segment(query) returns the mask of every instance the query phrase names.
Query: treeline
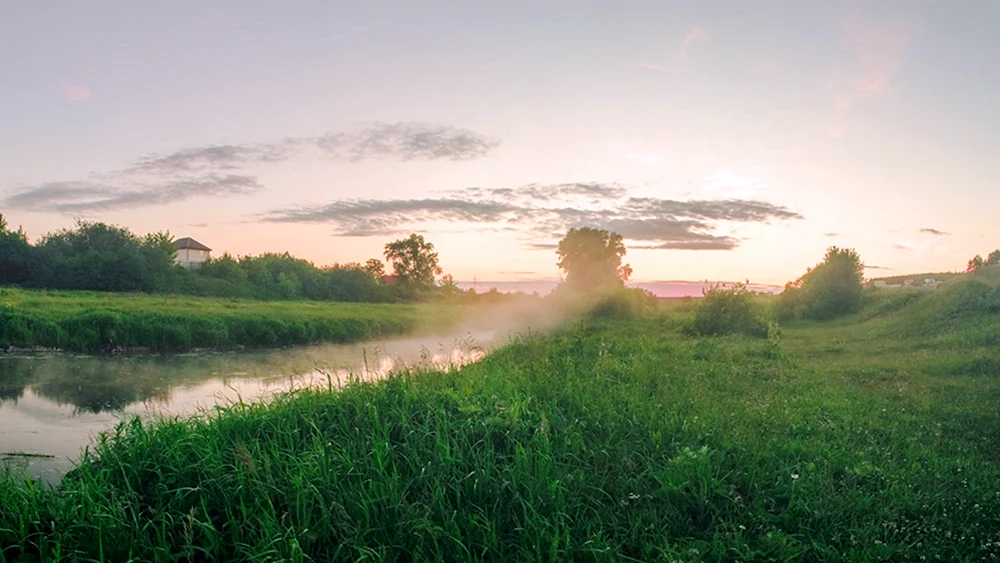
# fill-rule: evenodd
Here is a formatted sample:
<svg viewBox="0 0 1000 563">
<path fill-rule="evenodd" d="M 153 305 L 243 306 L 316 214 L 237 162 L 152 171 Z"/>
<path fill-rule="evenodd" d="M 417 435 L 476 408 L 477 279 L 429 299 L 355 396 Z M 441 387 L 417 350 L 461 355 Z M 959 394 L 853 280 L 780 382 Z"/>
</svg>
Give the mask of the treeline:
<svg viewBox="0 0 1000 563">
<path fill-rule="evenodd" d="M 267 253 L 255 256 L 235 257 L 225 254 L 190 270 L 178 266 L 172 236 L 164 231 L 138 236 L 126 228 L 98 222 L 78 221 L 74 228 L 49 233 L 33 244 L 22 229 L 12 230 L 0 214 L 0 285 L 14 285 L 27 288 L 184 294 L 203 296 L 279 300 L 305 299 L 323 301 L 366 302 L 388 302 L 445 299 L 456 301 L 495 301 L 506 297 L 498 292 L 483 294 L 462 290 L 447 275 L 440 285 L 433 280 L 441 271 L 433 246 L 418 235 L 386 244 L 386 256 L 393 269 L 394 275 L 385 275 L 383 262 L 375 257 L 364 264 L 352 263 L 321 267 L 286 253 Z"/>
<path fill-rule="evenodd" d="M 1000 265 L 1000 249 L 992 251 L 985 260 L 981 255 L 977 255 L 973 258 L 969 260 L 966 272 L 972 272 L 977 271 L 984 267 L 995 266 Z"/>
</svg>

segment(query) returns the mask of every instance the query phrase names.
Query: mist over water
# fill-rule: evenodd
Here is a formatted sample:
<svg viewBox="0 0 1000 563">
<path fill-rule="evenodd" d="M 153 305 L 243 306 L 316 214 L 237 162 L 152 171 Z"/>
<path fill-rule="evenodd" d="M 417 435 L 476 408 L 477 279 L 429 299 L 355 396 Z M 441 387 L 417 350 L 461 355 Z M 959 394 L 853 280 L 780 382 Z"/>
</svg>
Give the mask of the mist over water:
<svg viewBox="0 0 1000 563">
<path fill-rule="evenodd" d="M 505 343 L 529 325 L 504 325 L 496 316 L 494 328 L 484 328 L 481 321 L 444 334 L 383 339 L 352 344 L 329 344 L 286 349 L 108 357 L 51 353 L 0 356 L 0 464 L 26 469 L 29 475 L 55 484 L 98 434 L 133 416 L 151 418 L 189 415 L 238 401 L 258 402 L 285 391 L 307 387 L 337 387 L 357 380 L 375 380 L 403 367 L 451 369 L 479 360 L 494 348 Z"/>
<path fill-rule="evenodd" d="M 645 281 L 629 282 L 626 286 L 647 290 L 659 297 L 666 298 L 701 297 L 703 290 L 717 284 L 730 285 L 734 282 L 661 280 L 663 281 Z M 498 281 L 457 282 L 462 289 L 469 289 L 474 288 L 481 292 L 495 288 L 501 292 L 521 292 L 530 294 L 536 292 L 540 295 L 545 295 L 552 291 L 560 282 L 554 279 L 539 279 L 534 280 Z M 753 291 L 768 293 L 779 293 L 783 287 L 767 284 L 751 284 L 747 287 Z"/>
</svg>

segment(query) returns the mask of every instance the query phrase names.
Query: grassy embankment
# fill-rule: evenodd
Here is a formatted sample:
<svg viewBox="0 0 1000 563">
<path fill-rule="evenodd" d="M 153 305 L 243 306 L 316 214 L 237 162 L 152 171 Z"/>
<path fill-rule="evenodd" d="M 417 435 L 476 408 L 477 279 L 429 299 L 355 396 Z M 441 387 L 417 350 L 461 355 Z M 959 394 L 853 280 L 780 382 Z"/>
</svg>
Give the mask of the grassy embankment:
<svg viewBox="0 0 1000 563">
<path fill-rule="evenodd" d="M 778 345 L 738 337 L 698 338 L 682 336 L 683 311 L 629 320 L 590 319 L 548 336 L 526 338 L 457 373 L 400 375 L 379 383 L 351 386 L 340 392 L 301 391 L 267 405 L 239 405 L 203 418 L 145 425 L 132 421 L 101 441 L 56 492 L 0 479 L 0 561 L 25 558 L 113 560 L 546 560 L 607 561 L 851 560 L 980 561 L 1000 556 L 1000 317 L 1000 291 L 970 284 L 933 292 L 899 292 L 876 297 L 862 313 L 834 323 L 789 325 Z"/>
<path fill-rule="evenodd" d="M 345 342 L 410 332 L 418 328 L 447 326 L 459 319 L 460 307 L 435 305 L 347 303 L 304 301 L 269 302 L 235 299 L 64 291 L 32 291 L 0 288 L 0 348 L 50 348 L 84 352 L 97 352 L 114 347 L 177 351 L 199 348 L 218 348 L 280 346 L 325 342 Z"/>
</svg>

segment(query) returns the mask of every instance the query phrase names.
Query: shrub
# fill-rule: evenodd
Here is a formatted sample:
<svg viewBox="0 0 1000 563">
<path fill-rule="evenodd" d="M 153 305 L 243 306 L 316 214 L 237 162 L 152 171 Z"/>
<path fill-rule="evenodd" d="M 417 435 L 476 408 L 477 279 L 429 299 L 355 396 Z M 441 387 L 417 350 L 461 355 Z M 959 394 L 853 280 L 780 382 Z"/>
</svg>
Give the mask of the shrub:
<svg viewBox="0 0 1000 563">
<path fill-rule="evenodd" d="M 689 332 L 705 336 L 731 334 L 740 334 L 763 338 L 768 336 L 768 324 L 759 305 L 755 300 L 755 293 L 749 290 L 746 283 L 738 283 L 731 287 L 716 285 L 703 291 L 703 297 L 696 306 Z"/>
<path fill-rule="evenodd" d="M 603 296 L 590 311 L 590 316 L 595 318 L 630 319 L 653 313 L 657 307 L 657 297 L 649 291 L 636 288 L 622 288 L 609 292 Z"/>
<path fill-rule="evenodd" d="M 803 317 L 825 320 L 857 311 L 862 304 L 864 295 L 863 278 L 864 265 L 857 252 L 852 249 L 841 249 L 835 246 L 829 248 L 822 262 L 811 268 L 797 281 L 786 285 L 785 289 L 776 301 L 775 310 L 777 317 L 785 319 Z"/>
</svg>

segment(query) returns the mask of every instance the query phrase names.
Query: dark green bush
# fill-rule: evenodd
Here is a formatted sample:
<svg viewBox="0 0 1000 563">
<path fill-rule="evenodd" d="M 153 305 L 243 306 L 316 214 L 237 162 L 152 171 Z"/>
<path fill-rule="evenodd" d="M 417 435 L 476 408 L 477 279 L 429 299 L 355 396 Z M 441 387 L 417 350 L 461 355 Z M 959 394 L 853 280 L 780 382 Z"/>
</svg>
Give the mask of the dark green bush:
<svg viewBox="0 0 1000 563">
<path fill-rule="evenodd" d="M 687 330 L 689 333 L 705 336 L 732 334 L 741 334 L 749 336 L 764 338 L 768 336 L 768 325 L 761 308 L 755 299 L 756 294 L 748 289 L 746 283 L 738 283 L 731 287 L 715 285 L 703 291 L 703 297 L 695 307 L 693 318 Z"/>
<path fill-rule="evenodd" d="M 835 246 L 829 248 L 822 262 L 811 268 L 797 281 L 786 285 L 785 289 L 775 301 L 775 314 L 780 319 L 805 318 L 825 320 L 855 312 L 861 307 L 864 299 L 863 274 L 864 266 L 857 252 L 852 249 L 841 249 Z"/>
<path fill-rule="evenodd" d="M 657 297 L 649 291 L 635 288 L 621 288 L 609 292 L 603 295 L 590 311 L 590 316 L 594 318 L 603 318 L 624 320 L 637 318 L 655 312 L 657 307 Z"/>
</svg>

